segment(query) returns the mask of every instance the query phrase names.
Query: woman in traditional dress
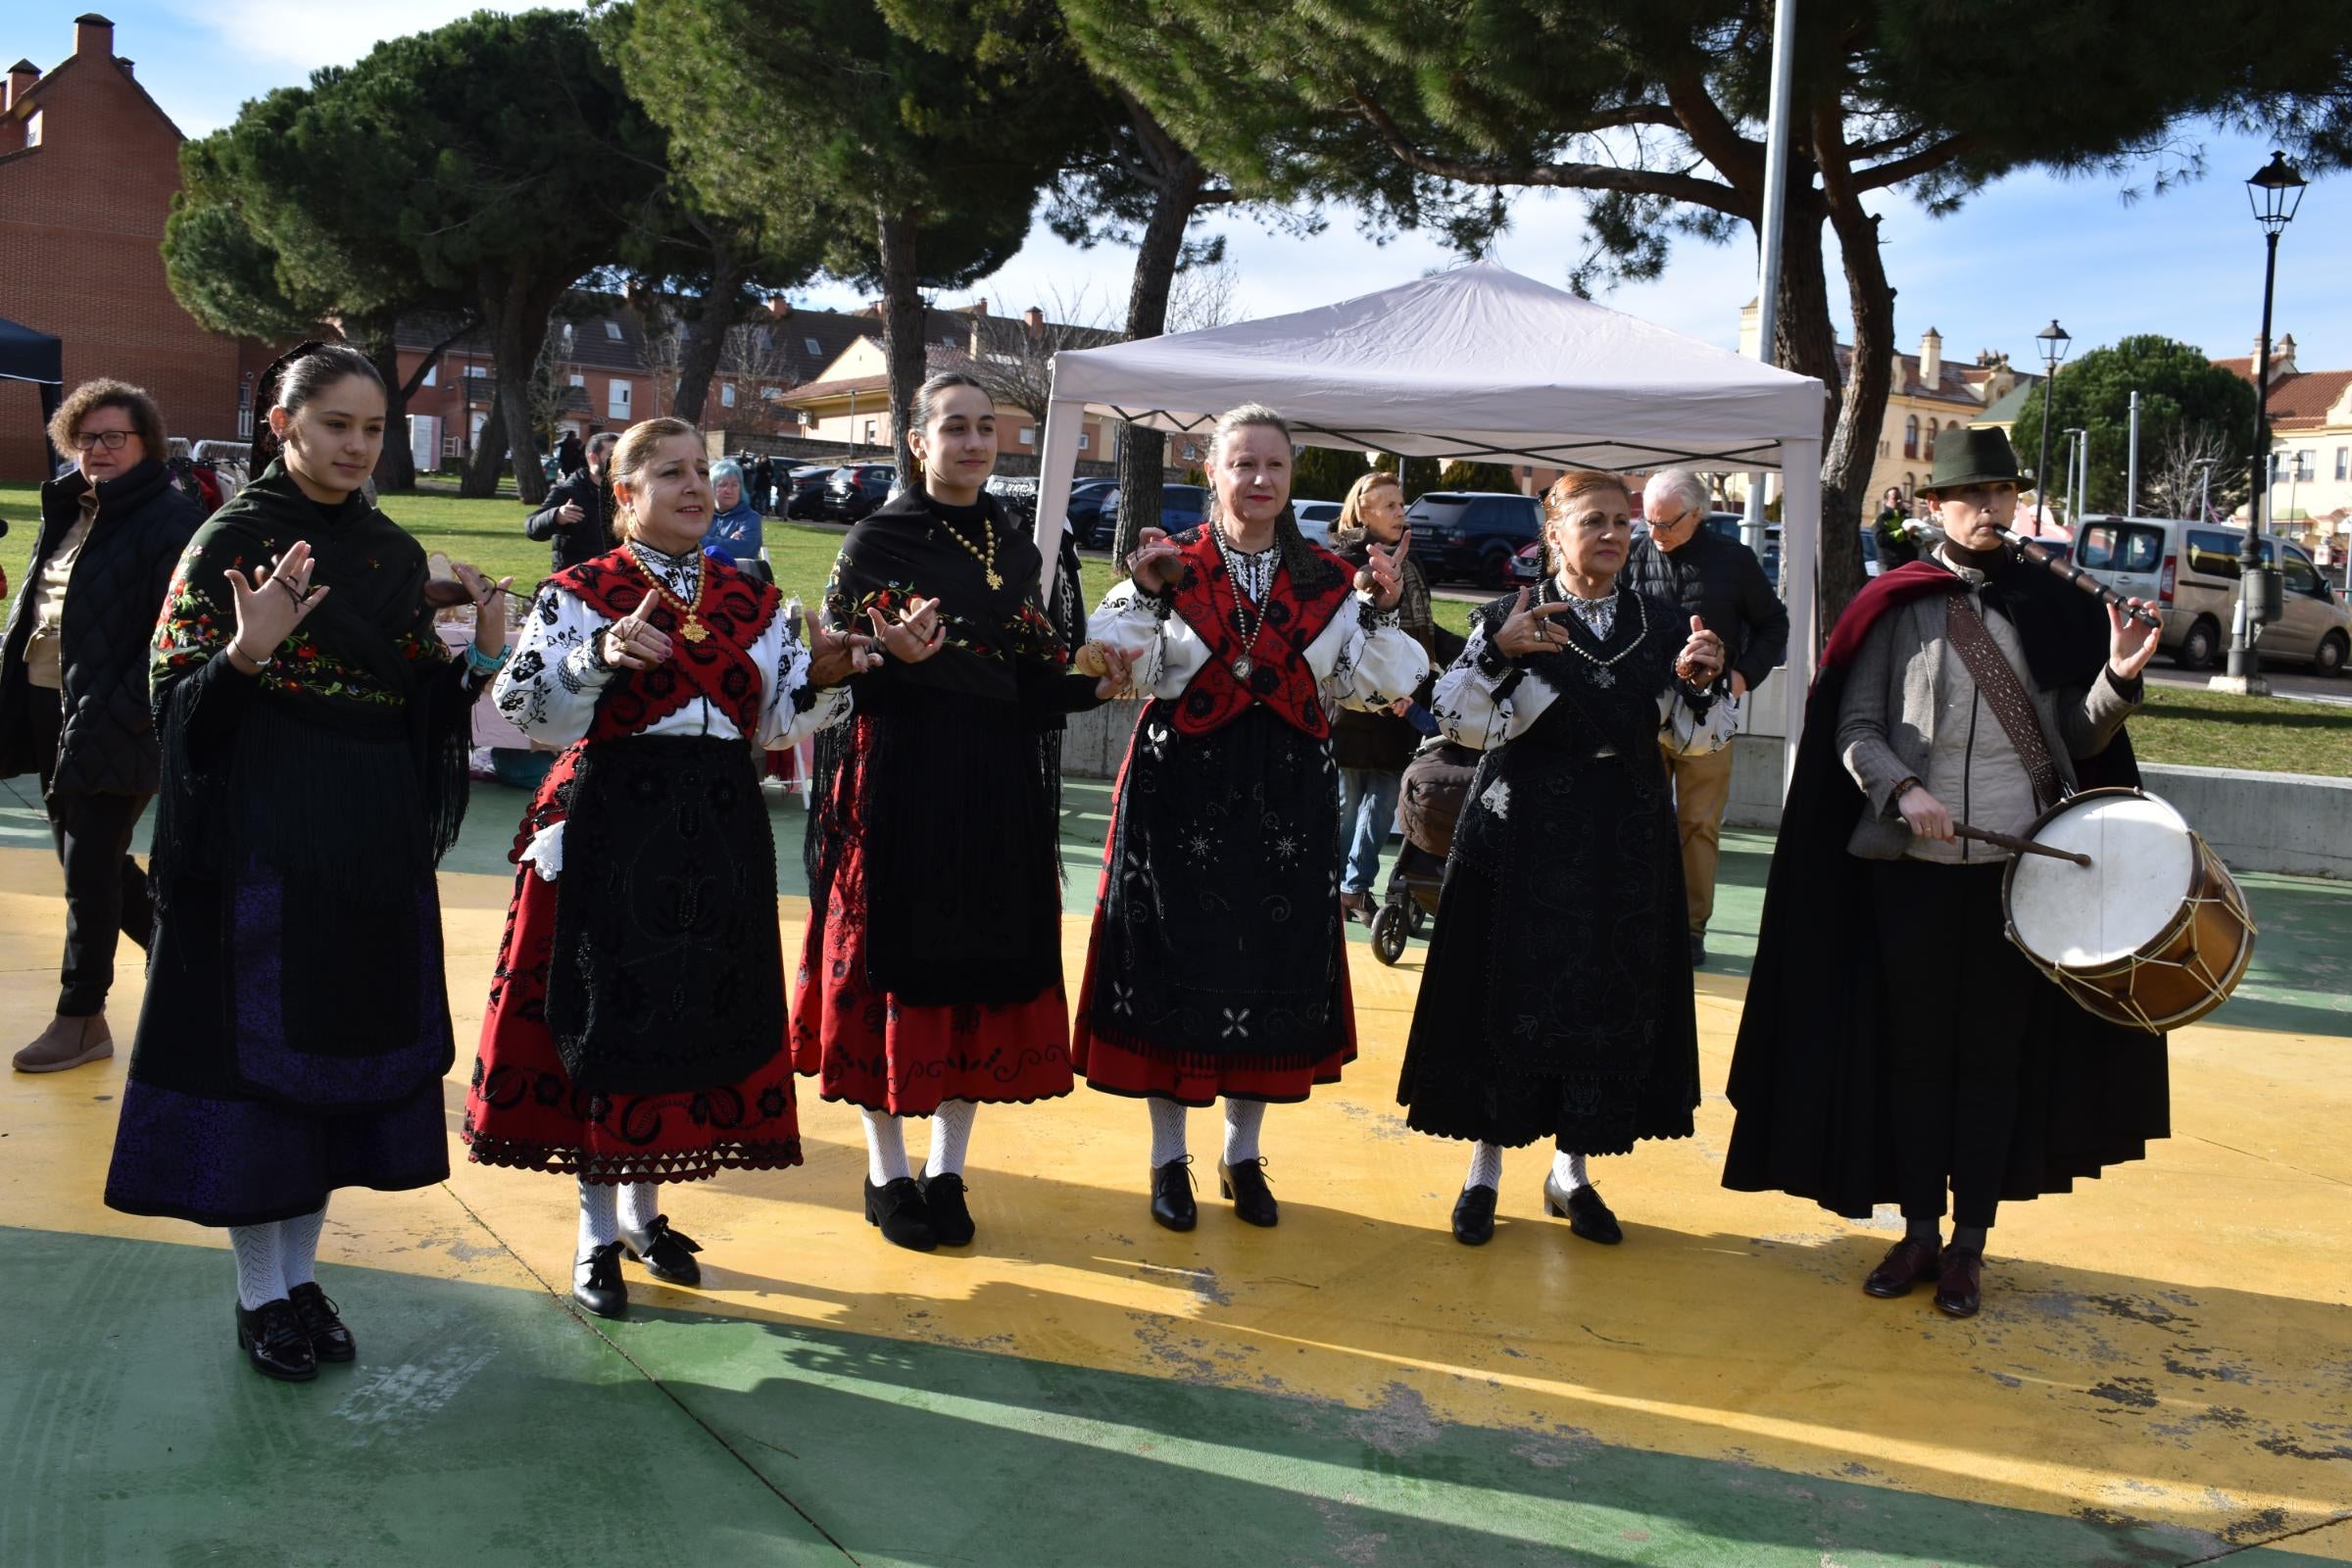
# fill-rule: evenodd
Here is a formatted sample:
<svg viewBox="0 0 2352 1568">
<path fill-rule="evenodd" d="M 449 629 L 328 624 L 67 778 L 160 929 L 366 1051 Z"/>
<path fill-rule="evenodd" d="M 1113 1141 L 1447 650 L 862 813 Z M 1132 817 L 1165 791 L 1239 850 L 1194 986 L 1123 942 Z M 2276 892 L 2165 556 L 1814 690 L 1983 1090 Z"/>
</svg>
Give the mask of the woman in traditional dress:
<svg viewBox="0 0 2352 1568">
<path fill-rule="evenodd" d="M 512 855 L 518 868 L 466 1102 L 464 1134 L 474 1161 L 575 1176 L 580 1205 L 572 1295 L 591 1313 L 624 1315 L 623 1252 L 667 1283 L 699 1284 L 698 1248 L 659 1212 L 658 1184 L 801 1162 L 786 1032 L 773 838 L 755 768 L 756 749 L 786 746 L 847 712 L 846 679 L 863 652 L 829 632 L 804 636 L 771 587 L 701 551 L 713 501 L 701 434 L 680 419 L 657 418 L 630 427 L 611 458 L 620 547 L 546 579 L 493 700 L 534 741 L 564 747 L 527 808 Z"/>
<path fill-rule="evenodd" d="M 917 390 L 908 438 L 921 477 L 850 530 L 827 592 L 827 614 L 839 628 L 870 627 L 888 656 L 855 681 L 856 719 L 822 738 L 808 843 L 810 908 L 794 1009 L 797 1061 L 826 1099 L 858 1106 L 867 1142 L 866 1217 L 890 1243 L 918 1250 L 970 1244 L 975 1234 L 962 1172 L 977 1105 L 1058 1098 L 1073 1086 L 1061 960 L 1058 782 L 1061 715 L 1094 706 L 1125 680 L 1124 662 L 1089 676 L 1071 672 L 1068 649 L 1041 601 L 1041 558 L 1029 535 L 983 487 L 998 457 L 994 399 L 973 377 L 950 371 Z M 919 1182 L 908 1167 L 904 1119 L 931 1118 L 929 1154 Z M 889 624 L 906 618 L 922 637 Z"/>
<path fill-rule="evenodd" d="M 1148 1100 L 1152 1123 L 1152 1215 L 1165 1228 L 1188 1231 L 1198 1221 L 1186 1143 L 1186 1108 L 1226 1102 L 1220 1190 L 1247 1223 L 1272 1227 L 1279 1218 L 1258 1142 L 1266 1103 L 1304 1101 L 1316 1084 L 1336 1082 L 1356 1050 L 1338 881 L 1339 786 L 1330 738 L 1334 708 L 1384 708 L 1411 693 L 1429 666 L 1425 652 L 1397 623 L 1404 543 L 1371 548 L 1360 570 L 1301 536 L 1289 503 L 1294 449 L 1289 427 L 1273 410 L 1250 404 L 1218 421 L 1207 464 L 1212 513 L 1203 526 L 1146 544 L 1089 623 L 1094 646 L 1132 660 L 1132 684 L 1148 695 L 1118 786 L 1073 1044 L 1074 1062 L 1095 1089 Z"/>
<path fill-rule="evenodd" d="M 1557 1149 L 1544 1188 L 1545 1208 L 1585 1240 L 1615 1245 L 1623 1232 L 1588 1177 L 1587 1156 L 1629 1152 L 1637 1139 L 1689 1137 L 1699 1095 L 1695 1024 L 1676 818 L 1658 740 L 1663 728 L 1691 750 L 1722 744 L 1730 710 L 1711 690 L 1725 660 L 1720 640 L 1674 605 L 1617 582 L 1630 550 L 1635 503 L 1618 475 L 1582 470 L 1563 475 L 1545 496 L 1545 580 L 1479 610 L 1464 653 L 1439 680 L 1432 707 L 1449 739 L 1486 753 L 1457 823 L 1398 1090 L 1411 1128 L 1474 1143 L 1470 1169 L 1451 1220 L 1458 1241 L 1481 1246 L 1493 1236 L 1502 1149 L 1550 1138 Z"/>
<path fill-rule="evenodd" d="M 382 448 L 387 399 L 376 370 L 357 349 L 310 343 L 278 362 L 262 383 L 254 480 L 200 527 L 173 576 L 157 628 L 151 691 L 162 740 L 163 779 L 153 859 L 158 911 L 149 975 L 106 1194 L 114 1208 L 227 1227 L 237 1265 L 236 1338 L 257 1371 L 291 1382 L 315 1378 L 318 1362 L 352 1360 L 355 1341 L 314 1276 L 327 1195 L 344 1186 L 405 1191 L 442 1181 L 449 1173 L 440 1083 L 453 1058 L 434 868 L 464 815 L 470 705 L 505 658 L 506 591 L 465 565 L 429 589 L 426 552 L 358 494 Z M 469 599 L 478 607 L 472 651 L 454 661 L 433 629 L 434 602 Z"/>
</svg>

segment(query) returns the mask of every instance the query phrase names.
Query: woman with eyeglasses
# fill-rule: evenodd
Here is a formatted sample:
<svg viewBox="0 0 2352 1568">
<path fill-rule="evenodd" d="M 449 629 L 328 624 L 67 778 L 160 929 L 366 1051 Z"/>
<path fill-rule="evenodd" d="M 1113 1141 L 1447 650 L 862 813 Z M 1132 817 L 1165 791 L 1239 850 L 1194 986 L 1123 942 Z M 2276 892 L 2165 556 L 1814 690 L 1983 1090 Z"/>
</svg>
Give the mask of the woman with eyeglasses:
<svg viewBox="0 0 2352 1568">
<path fill-rule="evenodd" d="M 1617 474 L 1573 470 L 1544 496 L 1544 580 L 1478 610 L 1465 651 L 1438 682 L 1432 708 L 1449 739 L 1485 753 L 1458 819 L 1397 1094 L 1413 1129 L 1473 1144 L 1469 1170 L 1451 1219 L 1456 1240 L 1475 1247 L 1493 1238 L 1503 1150 L 1548 1139 L 1556 1149 L 1544 1188 L 1544 1208 L 1586 1241 L 1617 1244 L 1622 1228 L 1588 1177 L 1589 1155 L 1628 1153 L 1637 1140 L 1690 1137 L 1699 1097 L 1696 1032 L 1676 819 L 1658 741 L 1666 730 L 1693 749 L 1726 741 L 1716 685 L 1726 662 L 1721 640 L 1679 607 L 1619 580 L 1632 544 L 1633 499 Z"/>
<path fill-rule="evenodd" d="M 63 402 L 48 428 L 54 446 L 74 456 L 74 470 L 41 486 L 41 528 L 33 559 L 0 643 L 0 777 L 35 773 L 65 876 L 67 927 L 60 990 L 51 1023 L 12 1058 L 16 1071 L 51 1073 L 109 1058 L 114 1049 L 105 1011 L 121 934 L 146 949 L 154 912 L 148 878 L 128 853 L 135 828 L 161 778 L 161 757 L 147 700 L 147 648 L 174 563 L 201 521 L 198 511 L 172 483 L 162 413 L 147 392 L 117 380 L 84 382 Z"/>
</svg>

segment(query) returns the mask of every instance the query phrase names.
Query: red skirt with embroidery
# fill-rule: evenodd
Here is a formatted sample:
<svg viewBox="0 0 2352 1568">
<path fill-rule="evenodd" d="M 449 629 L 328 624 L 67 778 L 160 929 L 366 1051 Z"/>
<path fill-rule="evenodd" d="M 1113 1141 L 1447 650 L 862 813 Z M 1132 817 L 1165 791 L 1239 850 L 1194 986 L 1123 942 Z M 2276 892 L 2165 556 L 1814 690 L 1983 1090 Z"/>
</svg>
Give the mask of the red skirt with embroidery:
<svg viewBox="0 0 2352 1568">
<path fill-rule="evenodd" d="M 864 863 L 855 837 L 844 846 L 826 907 L 812 906 L 791 1008 L 794 1053 L 800 1073 L 816 1077 L 821 1098 L 898 1115 L 929 1115 L 950 1099 L 987 1103 L 1024 1102 L 1066 1096 L 1073 1087 L 1066 996 L 1058 981 L 1020 1003 L 912 1006 L 868 987 L 866 966 Z"/>
<path fill-rule="evenodd" d="M 489 1004 L 469 1084 L 463 1134 L 475 1162 L 573 1175 L 595 1184 L 707 1179 L 723 1169 L 772 1169 L 802 1164 L 790 1052 L 780 1040 L 776 1055 L 741 1083 L 665 1093 L 584 1094 L 571 1085 L 544 1017 L 555 936 L 557 888 L 526 864 L 518 866 L 515 892 L 498 953 Z"/>
</svg>

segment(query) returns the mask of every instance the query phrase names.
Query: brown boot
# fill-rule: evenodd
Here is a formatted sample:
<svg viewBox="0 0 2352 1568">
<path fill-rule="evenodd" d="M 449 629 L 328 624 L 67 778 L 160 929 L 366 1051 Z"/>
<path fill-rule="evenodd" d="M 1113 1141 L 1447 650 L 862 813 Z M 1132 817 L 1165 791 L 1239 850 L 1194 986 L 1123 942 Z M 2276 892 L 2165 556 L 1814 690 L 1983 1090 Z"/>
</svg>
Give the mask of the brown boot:
<svg viewBox="0 0 2352 1568">
<path fill-rule="evenodd" d="M 110 1058 L 114 1054 L 112 1038 L 103 1012 L 85 1017 L 57 1016 L 38 1038 L 13 1055 L 13 1067 L 20 1072 L 55 1072 Z"/>
</svg>

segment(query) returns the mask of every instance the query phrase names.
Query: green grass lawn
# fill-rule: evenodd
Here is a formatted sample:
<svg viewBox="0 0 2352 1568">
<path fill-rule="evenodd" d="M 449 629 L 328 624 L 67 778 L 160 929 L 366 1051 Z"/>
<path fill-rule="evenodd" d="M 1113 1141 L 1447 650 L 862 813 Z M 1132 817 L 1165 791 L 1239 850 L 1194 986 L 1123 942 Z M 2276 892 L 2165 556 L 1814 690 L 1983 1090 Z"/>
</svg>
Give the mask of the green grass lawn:
<svg viewBox="0 0 2352 1568">
<path fill-rule="evenodd" d="M 2135 744 L 2144 761 L 2352 776 L 2352 708 L 2278 699 L 2250 699 L 2150 684 L 2147 708 L 2132 726 Z M 446 494 L 422 492 L 387 498 L 385 511 L 426 545 L 499 575 L 514 574 L 518 593 L 534 587 L 547 570 L 548 547 L 525 538 L 521 528 L 529 508 L 513 499 L 467 500 Z M 812 604 L 819 598 L 840 546 L 841 533 L 771 518 L 765 527 L 765 543 L 782 592 Z M 15 525 L 0 550 L 13 581 L 20 581 L 32 545 L 38 493 L 30 486 L 0 486 L 0 514 Z M 1466 633 L 1470 604 L 1441 599 L 1433 606 L 1439 621 Z M 1086 563 L 1087 592 L 1097 596 L 1109 585 L 1108 566 L 1098 557 Z"/>
</svg>

